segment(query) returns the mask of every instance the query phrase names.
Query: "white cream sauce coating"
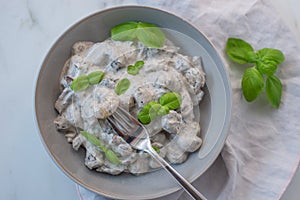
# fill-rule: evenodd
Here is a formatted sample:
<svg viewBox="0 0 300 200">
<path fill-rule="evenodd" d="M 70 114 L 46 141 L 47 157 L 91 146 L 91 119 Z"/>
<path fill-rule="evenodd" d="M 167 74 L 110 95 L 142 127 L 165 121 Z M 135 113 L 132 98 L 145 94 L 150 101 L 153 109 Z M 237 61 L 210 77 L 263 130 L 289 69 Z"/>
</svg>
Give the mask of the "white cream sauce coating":
<svg viewBox="0 0 300 200">
<path fill-rule="evenodd" d="M 78 42 L 73 46 L 72 55 L 65 64 L 61 77 L 61 82 L 62 91 L 55 104 L 58 115 L 54 122 L 58 130 L 63 132 L 76 151 L 82 146 L 86 149 L 85 165 L 90 169 L 115 175 L 125 172 L 136 174 L 146 173 L 160 166 L 146 153 L 134 149 L 121 138 L 107 123 L 105 119 L 115 111 L 118 106 L 125 108 L 135 117 L 144 105 L 151 101 L 158 101 L 163 94 L 171 91 L 179 93 L 182 98 L 182 103 L 179 109 L 170 111 L 166 116 L 158 117 L 146 126 L 151 137 L 152 145 L 160 149 L 159 154 L 171 163 L 183 163 L 187 158 L 189 153 L 198 150 L 203 142 L 200 137 L 199 112 L 199 103 L 203 96 L 202 88 L 205 83 L 205 75 L 202 69 L 200 57 L 190 57 L 178 53 L 179 49 L 169 42 L 161 49 L 150 49 L 138 42 L 121 42 L 108 39 L 101 43 L 83 42 Z M 100 70 L 106 74 L 103 79 L 98 85 L 90 85 L 85 91 L 75 92 L 70 89 L 71 81 L 79 76 Z M 107 148 L 115 152 L 122 164 L 118 165 L 111 163 L 105 158 L 105 154 L 79 134 L 79 130 L 84 130 L 98 137 Z M 130 87 L 124 94 L 116 95 L 114 89 L 118 81 L 127 77 L 130 81 Z M 131 65 L 140 60 L 144 60 L 144 65 L 136 76 L 127 73 L 127 66 Z"/>
</svg>

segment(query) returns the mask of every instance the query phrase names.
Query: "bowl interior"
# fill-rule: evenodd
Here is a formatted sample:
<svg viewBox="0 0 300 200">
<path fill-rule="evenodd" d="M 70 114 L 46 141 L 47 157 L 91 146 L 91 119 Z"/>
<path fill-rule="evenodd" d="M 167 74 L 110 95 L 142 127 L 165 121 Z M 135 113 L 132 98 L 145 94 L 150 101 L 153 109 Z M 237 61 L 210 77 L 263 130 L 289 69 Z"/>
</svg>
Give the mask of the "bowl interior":
<svg viewBox="0 0 300 200">
<path fill-rule="evenodd" d="M 36 84 L 35 102 L 36 120 L 40 131 L 41 137 L 48 151 L 55 162 L 68 176 L 81 185 L 95 192 L 112 198 L 125 199 L 146 199 L 158 197 L 172 193 L 180 188 L 174 180 L 163 170 L 155 171 L 144 175 L 136 176 L 128 174 L 124 174 L 117 176 L 113 176 L 88 170 L 84 164 L 84 150 L 74 151 L 63 135 L 56 130 L 53 121 L 56 117 L 57 113 L 54 108 L 54 104 L 59 94 L 59 78 L 62 67 L 70 55 L 70 51 L 71 47 L 76 41 L 85 40 L 97 42 L 102 41 L 109 37 L 110 29 L 117 24 L 130 20 L 150 22 L 171 30 L 176 30 L 170 35 L 177 46 L 181 46 L 181 51 L 187 55 L 202 56 L 207 82 L 205 89 L 205 96 L 200 106 L 203 145 L 199 151 L 190 155 L 187 161 L 183 164 L 174 166 L 179 172 L 190 181 L 194 180 L 202 174 L 213 162 L 216 159 L 222 148 L 228 131 L 231 105 L 231 96 L 229 82 L 222 62 L 217 52 L 205 36 L 187 22 L 167 12 L 153 8 L 137 6 L 126 6 L 124 7 L 118 7 L 102 11 L 89 16 L 78 22 L 67 30 L 56 42 L 52 47 L 46 57 L 41 67 Z"/>
</svg>

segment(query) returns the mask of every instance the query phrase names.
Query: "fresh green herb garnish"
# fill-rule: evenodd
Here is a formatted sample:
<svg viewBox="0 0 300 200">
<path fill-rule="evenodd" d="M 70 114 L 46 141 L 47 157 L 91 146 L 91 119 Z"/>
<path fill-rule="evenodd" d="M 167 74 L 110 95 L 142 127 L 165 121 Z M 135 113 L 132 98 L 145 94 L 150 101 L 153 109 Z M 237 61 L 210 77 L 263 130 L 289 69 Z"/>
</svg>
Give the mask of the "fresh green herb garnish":
<svg viewBox="0 0 300 200">
<path fill-rule="evenodd" d="M 178 93 L 174 92 L 168 92 L 161 96 L 159 100 L 159 103 L 157 102 L 152 101 L 146 104 L 139 113 L 138 116 L 139 121 L 144 124 L 149 124 L 157 115 L 162 116 L 168 114 L 170 110 L 175 110 L 179 108 L 181 104 L 182 100 L 180 95 Z"/>
<path fill-rule="evenodd" d="M 127 68 L 127 73 L 133 75 L 134 75 L 138 74 L 139 70 L 144 66 L 144 61 L 138 61 L 133 65 L 129 65 Z"/>
<path fill-rule="evenodd" d="M 152 147 L 158 154 L 160 152 L 160 148 L 154 145 L 152 145 Z"/>
<path fill-rule="evenodd" d="M 130 21 L 132 22 L 127 22 L 120 24 L 116 26 L 111 29 L 111 36 L 113 40 L 122 41 L 132 41 L 136 39 L 137 39 L 141 42 L 146 46 L 153 48 L 161 48 L 164 44 L 166 39 L 164 34 L 156 25 L 151 23 L 138 22 Z"/>
<path fill-rule="evenodd" d="M 161 96 L 159 100 L 161 105 L 168 108 L 170 110 L 175 110 L 180 107 L 182 101 L 181 97 L 178 93 L 174 92 L 168 92 L 170 93 L 166 93 Z"/>
<path fill-rule="evenodd" d="M 271 101 L 273 106 L 278 107 L 280 103 L 280 99 L 282 90 L 282 86 L 281 82 L 278 77 L 274 76 L 268 76 L 266 80 L 266 95 L 270 103 Z"/>
<path fill-rule="evenodd" d="M 257 54 L 259 61 L 258 63 L 257 61 L 257 66 L 259 71 L 268 76 L 270 76 L 274 75 L 277 69 L 278 64 L 282 63 L 284 60 L 284 56 L 281 51 L 275 49 L 265 48 L 258 51 L 257 50 Z"/>
<path fill-rule="evenodd" d="M 159 110 L 160 110 L 161 106 L 159 103 L 152 101 L 148 103 L 142 108 L 143 109 L 139 112 L 138 117 L 139 121 L 144 124 L 148 124 L 156 117 Z"/>
<path fill-rule="evenodd" d="M 105 151 L 105 155 L 107 159 L 108 160 L 112 163 L 117 165 L 121 164 L 121 162 L 115 153 L 116 152 L 111 151 L 113 150 L 108 149 Z"/>
<path fill-rule="evenodd" d="M 169 113 L 170 110 L 171 109 L 166 106 L 161 106 L 159 110 L 157 111 L 157 115 L 162 116 L 163 116 Z"/>
<path fill-rule="evenodd" d="M 121 95 L 121 94 L 125 93 L 130 86 L 130 81 L 126 78 L 122 79 L 117 83 L 117 84 L 115 88 L 115 92 L 117 95 Z"/>
<path fill-rule="evenodd" d="M 250 60 L 249 58 L 252 52 L 254 52 L 254 50 L 252 46 L 248 43 L 240 39 L 234 38 L 229 38 L 226 45 L 226 51 L 228 56 L 235 62 L 241 64 L 246 64 Z"/>
<path fill-rule="evenodd" d="M 77 92 L 78 91 L 82 91 L 88 88 L 89 86 L 89 81 L 87 76 L 85 75 L 81 75 L 83 76 L 80 76 L 73 80 L 71 85 L 71 89 Z"/>
<path fill-rule="evenodd" d="M 98 147 L 101 151 L 105 153 L 105 158 L 106 156 L 107 160 L 116 165 L 121 164 L 121 162 L 115 153 L 111 150 L 106 148 L 102 143 L 96 136 L 85 131 L 80 131 L 80 134 L 84 136 L 90 143 Z"/>
<path fill-rule="evenodd" d="M 165 37 L 163 32 L 155 25 L 150 23 L 146 23 L 138 22 L 137 29 L 137 37 L 139 41 L 140 41 L 146 46 L 154 48 L 160 48 L 164 45 L 165 41 Z"/>
<path fill-rule="evenodd" d="M 262 75 L 257 69 L 256 67 L 252 67 L 245 70 L 242 80 L 242 83 L 243 93 L 247 101 L 251 102 L 252 101 L 257 98 L 257 97 L 262 91 L 264 87 L 264 79 Z"/>
<path fill-rule="evenodd" d="M 136 37 L 137 27 L 137 22 L 127 22 L 117 25 L 111 29 L 111 36 L 113 40 L 122 41 L 133 41 L 137 36 Z"/>
<path fill-rule="evenodd" d="M 243 40 L 236 38 L 229 38 L 226 45 L 226 52 L 230 59 L 235 62 L 241 64 L 252 63 L 255 65 L 245 70 L 242 80 L 242 88 L 243 94 L 246 100 L 250 102 L 256 99 L 262 92 L 265 87 L 265 89 L 267 98 L 270 104 L 276 108 L 279 108 L 282 91 L 282 85 L 280 80 L 275 74 L 279 65 L 286 59 L 283 54 L 280 50 L 269 48 L 265 48 L 258 50 L 256 53 L 253 48 L 250 44 Z"/>
<path fill-rule="evenodd" d="M 101 71 L 94 71 L 87 75 L 82 75 L 73 80 L 71 85 L 70 87 L 73 91 L 77 92 L 78 91 L 82 91 L 88 88 L 90 84 L 91 85 L 98 84 L 103 78 L 104 77 L 104 73 Z"/>
<path fill-rule="evenodd" d="M 129 65 L 127 68 L 127 73 L 133 75 L 134 75 L 138 74 L 139 70 L 138 68 L 137 68 L 133 65 Z"/>
<path fill-rule="evenodd" d="M 96 71 L 94 72 L 90 72 L 92 73 L 88 74 L 88 79 L 90 84 L 93 85 L 98 84 L 104 77 L 104 72 L 100 71 Z"/>
</svg>

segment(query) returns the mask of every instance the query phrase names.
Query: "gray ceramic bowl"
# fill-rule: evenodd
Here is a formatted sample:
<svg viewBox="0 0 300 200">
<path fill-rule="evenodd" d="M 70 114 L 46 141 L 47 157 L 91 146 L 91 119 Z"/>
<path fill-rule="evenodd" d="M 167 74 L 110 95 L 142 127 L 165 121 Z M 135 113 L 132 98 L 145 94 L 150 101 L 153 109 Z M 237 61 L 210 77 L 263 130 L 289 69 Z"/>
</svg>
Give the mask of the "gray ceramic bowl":
<svg viewBox="0 0 300 200">
<path fill-rule="evenodd" d="M 231 108 L 231 91 L 227 75 L 220 57 L 215 49 L 205 36 L 201 32 L 184 20 L 168 12 L 148 7 L 136 6 L 126 6 L 113 8 L 101 11 L 84 18 L 69 28 L 54 44 L 49 51 L 43 62 L 36 82 L 35 103 L 36 121 L 43 143 L 56 164 L 74 181 L 90 190 L 105 196 L 118 199 L 149 199 L 163 196 L 181 189 L 171 177 L 163 169 L 143 175 L 137 176 L 126 174 L 122 174 L 118 176 L 113 176 L 89 170 L 84 164 L 84 150 L 82 149 L 78 152 L 73 150 L 62 134 L 57 131 L 53 123 L 57 114 L 54 108 L 54 103 L 59 94 L 59 78 L 61 70 L 65 62 L 70 55 L 70 47 L 77 41 L 83 40 L 98 41 L 102 41 L 109 37 L 110 29 L 117 24 L 127 21 L 141 21 L 153 23 L 163 27 L 183 33 L 184 37 L 173 37 L 175 44 L 181 47 L 183 52 L 188 55 L 200 55 L 203 59 L 204 68 L 207 78 L 207 84 L 205 97 L 200 106 L 201 110 L 201 122 L 203 145 L 199 151 L 192 154 L 184 164 L 174 166 L 182 175 L 192 182 L 207 170 L 220 153 L 225 141 L 229 127 Z"/>
</svg>

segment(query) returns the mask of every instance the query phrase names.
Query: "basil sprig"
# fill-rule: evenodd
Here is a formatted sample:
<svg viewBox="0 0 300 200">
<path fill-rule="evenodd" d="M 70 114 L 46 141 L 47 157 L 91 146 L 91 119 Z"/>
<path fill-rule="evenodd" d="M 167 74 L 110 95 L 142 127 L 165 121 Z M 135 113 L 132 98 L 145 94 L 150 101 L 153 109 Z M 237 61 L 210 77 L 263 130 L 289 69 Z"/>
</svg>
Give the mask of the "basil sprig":
<svg viewBox="0 0 300 200">
<path fill-rule="evenodd" d="M 132 41 L 136 39 L 137 39 L 141 42 L 146 46 L 153 48 L 161 48 L 164 44 L 166 39 L 164 34 L 155 24 L 142 22 L 138 22 L 130 21 L 131 22 L 126 22 L 118 25 L 112 28 L 111 31 L 111 37 L 113 40 L 122 41 Z"/>
<path fill-rule="evenodd" d="M 140 60 L 141 61 L 137 61 L 134 65 L 129 65 L 127 68 L 127 73 L 133 75 L 134 75 L 138 74 L 139 70 L 144 66 L 144 61 Z"/>
<path fill-rule="evenodd" d="M 154 120 L 156 116 L 162 116 L 168 114 L 170 110 L 175 110 L 179 108 L 182 102 L 182 98 L 181 97 L 178 93 L 174 92 L 169 92 L 164 94 L 160 97 L 159 102 L 152 101 L 146 104 L 139 113 L 138 116 L 139 121 L 144 124 L 148 124 L 153 120 Z"/>
<path fill-rule="evenodd" d="M 78 91 L 82 91 L 88 88 L 90 86 L 88 85 L 93 85 L 98 84 L 102 80 L 104 76 L 104 72 L 100 71 L 94 71 L 87 75 L 83 75 L 79 76 L 75 79 L 72 81 L 71 86 L 70 86 L 72 90 L 76 92 Z"/>
<path fill-rule="evenodd" d="M 84 136 L 90 143 L 96 146 L 103 152 L 104 152 L 105 156 L 107 159 L 109 161 L 114 164 L 118 165 L 122 163 L 121 162 L 115 153 L 111 150 L 106 148 L 102 143 L 96 136 L 85 131 L 80 131 L 80 134 Z"/>
<path fill-rule="evenodd" d="M 250 44 L 243 40 L 238 38 L 228 38 L 226 46 L 226 52 L 230 59 L 235 62 L 241 64 L 252 63 L 255 65 L 246 69 L 243 76 L 241 84 L 244 97 L 247 101 L 251 102 L 257 98 L 262 92 L 265 88 L 267 98 L 270 104 L 275 108 L 279 108 L 282 92 L 282 84 L 279 78 L 275 74 L 279 65 L 286 59 L 283 54 L 280 50 L 269 48 L 264 48 L 259 50 L 255 52 L 253 48 Z"/>
</svg>

